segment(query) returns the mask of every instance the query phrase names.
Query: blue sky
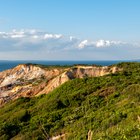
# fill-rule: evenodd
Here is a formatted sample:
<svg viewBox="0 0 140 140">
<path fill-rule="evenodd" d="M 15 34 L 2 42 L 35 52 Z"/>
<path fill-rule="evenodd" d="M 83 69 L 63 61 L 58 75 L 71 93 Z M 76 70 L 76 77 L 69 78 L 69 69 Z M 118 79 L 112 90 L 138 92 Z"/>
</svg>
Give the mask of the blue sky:
<svg viewBox="0 0 140 140">
<path fill-rule="evenodd" d="M 139 59 L 139 55 L 140 51 L 139 47 L 140 39 L 139 41 L 140 31 L 140 0 L 1 0 L 0 3 L 0 47 L 0 59 L 22 59 L 26 56 L 27 59 L 50 59 L 48 60 L 57 59 L 70 59 L 85 60 L 108 59 Z M 47 38 L 44 42 L 43 37 L 48 34 Z M 39 50 L 41 55 L 36 55 Z M 79 48 L 79 47 L 83 43 L 83 47 Z M 56 38 L 55 35 L 59 35 Z M 34 32 L 30 32 L 34 30 Z"/>
</svg>

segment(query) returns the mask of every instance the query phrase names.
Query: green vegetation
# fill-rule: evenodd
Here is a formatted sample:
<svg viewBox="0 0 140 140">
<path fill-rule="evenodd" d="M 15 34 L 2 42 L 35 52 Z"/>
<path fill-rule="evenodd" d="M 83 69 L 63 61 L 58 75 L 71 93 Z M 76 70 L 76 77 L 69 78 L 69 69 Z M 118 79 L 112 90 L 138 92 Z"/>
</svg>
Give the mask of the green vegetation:
<svg viewBox="0 0 140 140">
<path fill-rule="evenodd" d="M 38 64 L 28 63 L 26 64 L 27 66 L 30 65 L 37 66 L 38 67 L 46 69 L 46 68 L 50 70 L 55 68 L 58 69 L 64 69 L 74 67 L 70 65 L 48 65 Z"/>
<path fill-rule="evenodd" d="M 18 82 L 13 85 L 20 86 L 22 86 L 25 85 L 23 86 L 27 85 L 32 84 L 32 86 L 37 86 L 41 83 L 46 82 L 46 83 L 51 79 L 47 79 L 43 76 L 42 76 L 38 78 L 29 79 L 28 81 L 28 79 L 24 79 L 22 78 L 18 79 Z"/>
<path fill-rule="evenodd" d="M 102 67 L 102 65 L 98 65 L 94 64 L 92 65 L 86 64 L 82 64 L 68 65 L 50 65 L 36 64 L 30 63 L 26 63 L 27 66 L 30 65 L 36 66 L 42 68 L 50 70 L 57 68 L 55 69 L 63 69 L 61 70 L 69 68 L 74 68 L 78 66 L 91 66 Z"/>
<path fill-rule="evenodd" d="M 102 77 L 92 78 L 77 79 L 69 81 L 53 91 L 53 92 L 47 95 L 43 95 L 36 98 L 21 98 L 15 101 L 11 101 L 11 102 L 3 106 L 0 110 L 0 140 L 8 140 L 12 137 L 12 140 L 43 140 L 49 137 L 56 136 L 60 134 L 66 134 L 66 140 L 87 140 L 89 131 L 92 131 L 93 134 L 92 139 L 95 140 L 140 140 L 140 63 L 121 63 L 116 66 L 123 68 L 123 71 L 105 76 Z"/>
</svg>

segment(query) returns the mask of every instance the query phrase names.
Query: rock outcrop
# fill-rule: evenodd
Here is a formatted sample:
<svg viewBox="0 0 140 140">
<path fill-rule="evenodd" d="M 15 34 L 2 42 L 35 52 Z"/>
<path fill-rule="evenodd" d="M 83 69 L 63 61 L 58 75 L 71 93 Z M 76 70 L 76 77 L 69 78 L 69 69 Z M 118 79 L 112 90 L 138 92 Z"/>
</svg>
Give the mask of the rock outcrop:
<svg viewBox="0 0 140 140">
<path fill-rule="evenodd" d="M 7 102 L 10 100 L 16 99 L 20 97 L 31 97 L 37 94 L 42 90 L 44 89 L 44 87 L 48 84 L 46 83 L 55 77 L 55 76 L 60 75 L 63 71 L 63 69 L 58 69 L 56 68 L 52 69 L 42 68 L 38 66 L 30 64 L 22 64 L 12 69 L 7 70 L 2 72 L 0 72 L 0 104 L 4 104 L 2 103 Z"/>
<path fill-rule="evenodd" d="M 115 67 L 110 67 L 104 66 L 106 67 L 88 66 L 77 66 L 66 68 L 61 67 L 55 68 L 40 67 L 36 65 L 28 64 L 22 64 L 12 69 L 1 72 L 0 73 L 0 104 L 16 99 L 20 97 L 30 97 L 37 96 L 43 94 L 47 94 L 59 86 L 68 81 L 72 79 L 78 78 L 91 77 L 95 77 L 102 76 L 119 71 L 120 71 L 120 69 L 114 66 Z"/>
<path fill-rule="evenodd" d="M 46 94 L 50 92 L 59 86 L 68 81 L 72 79 L 79 78 L 92 77 L 96 77 L 103 76 L 109 74 L 114 73 L 120 70 L 116 67 L 109 67 L 105 66 L 103 67 L 87 66 L 77 66 L 73 68 L 71 68 L 65 72 L 60 75 L 59 75 L 55 78 L 51 80 L 43 90 L 36 95 L 38 95 L 46 93 Z"/>
</svg>

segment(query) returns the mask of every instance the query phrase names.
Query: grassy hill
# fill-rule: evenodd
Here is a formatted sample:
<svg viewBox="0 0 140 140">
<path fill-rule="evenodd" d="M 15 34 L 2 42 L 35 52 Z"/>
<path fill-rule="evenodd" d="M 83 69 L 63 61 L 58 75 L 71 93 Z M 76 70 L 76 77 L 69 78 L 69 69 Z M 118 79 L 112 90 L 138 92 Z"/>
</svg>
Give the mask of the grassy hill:
<svg viewBox="0 0 140 140">
<path fill-rule="evenodd" d="M 17 140 L 44 140 L 50 137 L 56 136 L 60 134 L 65 134 L 65 138 L 68 140 L 88 140 L 88 133 L 91 132 L 93 140 L 140 140 L 140 63 L 121 63 L 116 66 L 123 68 L 123 71 L 119 72 L 115 74 L 111 74 L 106 76 L 93 78 L 75 79 L 68 82 L 56 89 L 48 95 L 43 95 L 35 98 L 22 98 L 12 101 L 0 108 L 0 140 L 10 140 L 8 139 Z"/>
</svg>

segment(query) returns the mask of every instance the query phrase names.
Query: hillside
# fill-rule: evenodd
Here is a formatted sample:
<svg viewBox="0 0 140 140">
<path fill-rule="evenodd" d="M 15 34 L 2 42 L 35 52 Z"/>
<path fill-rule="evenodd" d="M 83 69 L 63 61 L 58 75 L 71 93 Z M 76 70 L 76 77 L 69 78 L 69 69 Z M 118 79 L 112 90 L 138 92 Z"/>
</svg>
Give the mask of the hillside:
<svg viewBox="0 0 140 140">
<path fill-rule="evenodd" d="M 52 91 L 57 87 L 70 80 L 77 78 L 92 77 L 96 77 L 101 76 L 119 71 L 119 70 L 121 70 L 114 66 L 110 67 L 88 66 L 82 66 L 82 65 L 67 67 L 69 66 L 47 66 L 32 64 L 22 64 L 12 69 L 1 72 L 0 73 L 0 105 L 2 105 L 5 103 L 9 102 L 10 100 L 14 100 L 19 98 L 22 97 L 32 97 L 37 96 L 43 94 L 47 94 Z"/>
<path fill-rule="evenodd" d="M 57 136 L 67 140 L 122 140 L 140 140 L 140 63 L 121 63 L 108 68 L 114 68 L 120 69 L 115 72 L 111 69 L 111 74 L 109 74 L 109 69 L 105 70 L 106 74 L 100 75 L 91 76 L 87 76 L 87 71 L 82 78 L 77 76 L 77 69 L 76 72 L 75 77 L 54 89 L 53 91 L 48 94 L 43 94 L 39 96 L 35 96 L 31 98 L 27 97 L 22 97 L 16 100 L 11 101 L 0 108 L 0 140 L 38 140 L 55 139 L 55 136 Z M 67 70 L 61 73 L 69 72 Z M 96 69 L 102 69 L 96 67 Z M 45 87 L 42 89 L 45 91 Z"/>
</svg>

